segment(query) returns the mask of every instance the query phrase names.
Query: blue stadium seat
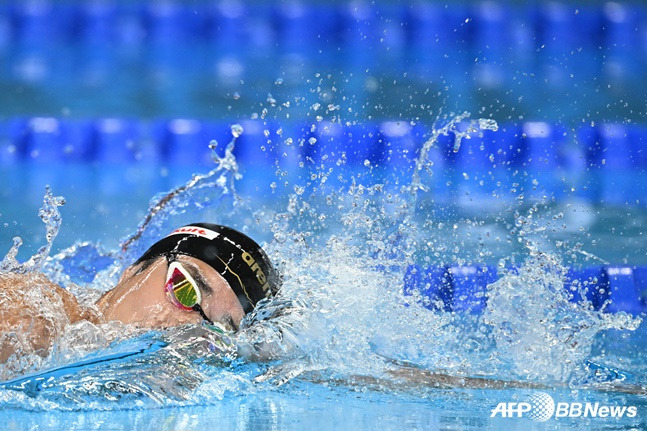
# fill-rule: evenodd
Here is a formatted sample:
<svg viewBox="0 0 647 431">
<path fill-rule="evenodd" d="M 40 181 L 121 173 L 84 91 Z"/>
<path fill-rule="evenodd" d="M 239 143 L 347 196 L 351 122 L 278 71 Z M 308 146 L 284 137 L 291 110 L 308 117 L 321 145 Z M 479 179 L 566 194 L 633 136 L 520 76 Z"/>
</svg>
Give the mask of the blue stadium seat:
<svg viewBox="0 0 647 431">
<path fill-rule="evenodd" d="M 605 202 L 611 204 L 623 204 L 627 202 L 633 202 L 637 199 L 641 199 L 645 196 L 636 186 L 636 174 L 632 171 L 637 162 L 633 146 L 629 139 L 629 130 L 627 126 L 620 124 L 604 124 L 600 128 L 602 151 L 601 170 L 600 179 L 602 190 L 601 199 Z"/>
<path fill-rule="evenodd" d="M 577 33 L 574 29 L 575 14 L 572 6 L 566 3 L 556 2 L 548 2 L 540 5 L 536 16 L 538 20 L 537 25 L 538 25 L 540 37 L 536 46 L 543 46 L 546 53 L 554 58 L 563 55 L 567 55 L 578 47 L 578 42 Z"/>
<path fill-rule="evenodd" d="M 9 130 L 11 125 L 7 122 L 2 122 L 0 125 L 0 166 L 4 166 L 11 165 L 19 161 L 20 157 L 19 150 L 16 144 L 18 143 L 12 141 L 12 137 Z"/>
<path fill-rule="evenodd" d="M 510 10 L 502 5 L 494 2 L 485 2 L 474 6 L 475 25 L 473 43 L 473 54 L 475 61 L 473 68 L 473 75 L 476 84 L 485 88 L 495 88 L 502 87 L 505 82 L 510 63 L 508 59 L 516 57 L 513 45 L 515 39 L 512 35 Z"/>
<path fill-rule="evenodd" d="M 245 25 L 245 43 L 249 45 L 250 49 L 255 48 L 265 58 L 269 55 L 271 51 L 277 48 L 278 44 L 278 35 L 272 19 L 270 18 L 272 5 L 269 3 L 257 3 L 246 12 L 244 17 Z"/>
<path fill-rule="evenodd" d="M 145 40 L 147 36 L 148 26 L 151 22 L 147 22 L 146 13 L 142 8 L 141 4 L 134 2 L 119 2 L 117 5 L 116 19 L 115 26 L 113 30 L 115 35 L 116 41 L 119 45 L 132 49 L 134 47 L 138 49 Z"/>
<path fill-rule="evenodd" d="M 243 1 L 233 0 L 217 1 L 208 9 L 205 27 L 205 35 L 208 40 L 213 42 L 217 47 L 221 55 L 231 55 L 236 52 L 249 41 L 247 37 L 254 28 L 264 31 L 263 38 L 268 38 L 270 35 L 267 30 L 269 25 L 269 19 L 264 19 L 265 25 L 260 22 L 249 23 L 249 14 L 261 9 L 267 13 L 264 5 L 260 4 L 251 8 Z M 258 38 L 251 38 L 251 41 L 257 41 Z M 271 37 L 269 43 L 273 41 Z"/>
<path fill-rule="evenodd" d="M 634 164 L 631 145 L 628 138 L 628 128 L 621 124 L 605 124 L 600 127 L 601 143 L 603 150 L 602 161 L 603 169 L 614 171 L 631 168 Z"/>
<path fill-rule="evenodd" d="M 96 160 L 101 163 L 116 164 L 132 163 L 136 161 L 141 157 L 140 150 L 140 133 L 137 122 L 114 118 L 98 119 L 93 125 L 93 134 L 94 146 L 96 153 Z"/>
<path fill-rule="evenodd" d="M 269 133 L 268 139 L 271 145 L 276 146 L 278 150 L 279 166 L 286 174 L 289 178 L 285 179 L 294 179 L 300 177 L 303 173 L 302 167 L 313 162 L 306 162 L 305 145 L 309 145 L 307 136 L 311 131 L 311 124 L 307 124 L 283 124 L 277 125 L 268 129 Z"/>
<path fill-rule="evenodd" d="M 348 62 L 361 67 L 370 67 L 375 58 L 375 42 L 380 39 L 377 34 L 377 23 L 376 10 L 377 6 L 373 3 L 366 1 L 349 2 L 342 5 L 341 14 L 341 21 L 342 23 L 341 32 L 343 39 L 343 51 Z"/>
<path fill-rule="evenodd" d="M 594 168 L 598 168 L 602 166 L 602 160 L 604 157 L 604 152 L 601 140 L 600 132 L 598 127 L 594 125 L 584 125 L 577 130 L 577 140 L 585 156 L 587 169 Z"/>
<path fill-rule="evenodd" d="M 416 161 L 420 155 L 420 150 L 425 141 L 424 132 L 424 128 L 420 124 L 412 125 L 410 123 L 402 121 L 386 121 L 379 124 L 380 138 L 383 142 L 384 152 L 383 158 L 386 166 L 390 172 L 398 178 L 411 178 Z M 428 151 L 428 161 L 434 163 L 434 169 L 442 169 L 444 160 L 441 151 L 435 146 Z"/>
<path fill-rule="evenodd" d="M 77 25 L 76 32 L 82 41 L 87 44 L 93 46 L 108 46 L 116 40 L 116 27 L 118 23 L 118 12 L 116 3 L 112 0 L 104 0 L 102 1 L 94 1 L 84 2 L 78 5 L 79 9 L 77 13 Z"/>
<path fill-rule="evenodd" d="M 279 159 L 279 146 L 277 142 L 272 142 L 270 139 L 271 134 L 276 131 L 276 125 L 272 124 L 268 124 L 263 120 L 243 120 L 238 123 L 243 129 L 243 133 L 237 138 L 234 150 L 239 165 L 245 166 L 250 170 L 258 170 L 265 171 L 266 168 L 273 169 L 275 168 Z"/>
<path fill-rule="evenodd" d="M 307 2 L 295 1 L 276 3 L 274 10 L 274 26 L 277 30 L 278 34 L 278 42 L 283 53 L 297 53 L 304 54 L 308 53 L 312 54 L 318 44 L 320 33 L 319 33 L 321 21 L 319 16 L 315 15 L 312 5 Z"/>
<path fill-rule="evenodd" d="M 59 33 L 61 23 L 56 14 L 58 10 L 55 6 L 54 2 L 49 0 L 24 0 L 12 2 L 12 15 L 14 23 L 14 27 L 17 41 L 22 44 L 31 47 L 43 44 L 47 44 L 61 38 Z"/>
<path fill-rule="evenodd" d="M 349 145 L 349 141 L 348 132 L 345 126 L 338 122 L 323 121 L 321 122 L 304 124 L 303 129 L 303 134 L 300 138 L 303 144 L 303 153 L 310 163 L 314 163 L 315 167 L 319 165 L 324 161 L 328 166 L 335 166 L 337 161 L 342 159 L 342 153 L 346 154 L 343 159 L 347 160 L 348 153 L 353 150 Z"/>
<path fill-rule="evenodd" d="M 376 14 L 377 18 L 376 23 L 376 44 L 375 49 L 380 50 L 383 57 L 387 57 L 393 60 L 400 59 L 407 45 L 407 33 L 406 29 L 407 21 L 407 7 L 406 3 L 400 2 L 386 2 L 380 4 Z M 396 67 L 401 64 L 396 63 Z M 403 68 L 403 70 L 408 70 L 408 68 Z"/>
<path fill-rule="evenodd" d="M 411 66 L 416 68 L 421 76 L 435 76 L 439 69 L 439 65 L 443 62 L 442 51 L 442 47 L 446 45 L 446 40 L 451 34 L 451 30 L 447 21 L 444 16 L 442 5 L 435 3 L 418 1 L 410 3 L 408 11 L 408 35 L 409 57 L 415 59 L 416 63 Z"/>
<path fill-rule="evenodd" d="M 154 131 L 155 139 L 158 144 L 165 161 L 173 164 L 197 166 L 209 166 L 213 164 L 209 147 L 210 140 L 215 137 L 209 135 L 205 126 L 202 122 L 190 119 L 174 119 L 174 120 L 158 122 L 154 127 Z M 219 146 L 224 145 L 220 141 Z"/>
<path fill-rule="evenodd" d="M 0 51 L 3 51 L 9 47 L 13 40 L 13 25 L 9 4 L 0 4 Z"/>
<path fill-rule="evenodd" d="M 542 200 L 554 197 L 562 197 L 569 187 L 561 179 L 560 171 L 564 170 L 564 160 L 559 156 L 567 142 L 564 130 L 561 126 L 556 126 L 543 122 L 526 122 L 523 127 L 525 149 L 522 164 L 526 171 L 530 173 L 525 184 L 526 195 L 534 199 Z"/>
<path fill-rule="evenodd" d="M 639 266 L 634 268 L 634 281 L 636 288 L 638 296 L 638 306 L 641 312 L 647 312 L 647 267 L 643 266 Z"/>
<path fill-rule="evenodd" d="M 639 169 L 647 169 L 647 128 L 643 125 L 633 125 L 629 127 L 628 136 L 629 145 L 631 148 L 631 155 L 634 166 Z"/>
<path fill-rule="evenodd" d="M 483 2 L 473 6 L 474 16 L 475 16 L 474 43 L 475 56 L 483 63 L 495 63 L 500 65 L 508 56 L 512 40 L 509 27 L 510 19 L 510 10 L 502 4 L 494 2 Z"/>
<path fill-rule="evenodd" d="M 354 166 L 362 166 L 368 160 L 372 166 L 381 166 L 384 159 L 384 144 L 380 138 L 378 125 L 373 123 L 354 124 L 345 127 L 348 138 L 347 160 L 349 165 Z"/>
<path fill-rule="evenodd" d="M 624 4 L 620 2 L 607 2 L 602 7 L 604 18 L 603 24 L 604 32 L 604 44 L 607 52 L 605 66 L 607 73 L 616 78 L 631 78 L 639 69 L 641 62 L 636 52 L 642 42 L 643 34 L 641 33 L 645 18 L 645 11 L 643 6 L 639 4 Z"/>
<path fill-rule="evenodd" d="M 488 159 L 486 166 L 501 169 L 507 169 L 519 167 L 521 165 L 524 153 L 522 133 L 521 127 L 515 124 L 502 124 L 497 131 L 486 130 L 482 132 L 482 137 L 477 135 L 473 139 L 474 143 L 480 148 L 482 146 Z"/>
<path fill-rule="evenodd" d="M 471 172 L 483 172 L 492 168 L 493 163 L 490 157 L 491 153 L 490 148 L 491 141 L 480 137 L 478 131 L 470 133 L 462 138 L 458 152 L 454 152 L 454 144 L 455 134 L 450 134 L 454 139 L 445 142 L 447 146 L 445 150 L 449 159 L 454 161 L 456 168 L 462 172 L 470 173 Z M 456 131 L 462 134 L 468 131 L 469 122 L 462 122 L 457 125 Z"/>
<path fill-rule="evenodd" d="M 380 137 L 378 126 L 372 123 L 367 124 L 345 125 L 338 122 L 323 121 L 304 125 L 299 136 L 299 140 L 303 145 L 303 154 L 307 166 L 319 173 L 322 166 L 324 174 L 329 175 L 329 169 L 333 169 L 333 176 L 328 177 L 327 183 L 332 186 L 344 184 L 348 184 L 351 180 L 350 175 L 355 175 L 359 172 L 366 173 L 369 167 L 381 167 L 383 159 L 383 143 Z M 371 173 L 374 181 L 381 171 Z"/>
<path fill-rule="evenodd" d="M 186 40 L 190 26 L 188 26 L 187 20 L 191 19 L 191 14 L 187 13 L 183 5 L 173 0 L 164 0 L 155 2 L 146 2 L 143 14 L 143 20 L 148 41 L 154 44 L 165 45 L 180 45 Z"/>
<path fill-rule="evenodd" d="M 444 28 L 449 31 L 444 35 L 445 39 L 440 42 L 453 47 L 454 52 L 462 54 L 469 54 L 470 48 L 472 44 L 474 36 L 474 15 L 472 10 L 468 4 L 458 2 L 449 7 L 443 7 L 443 14 L 448 26 Z"/>
<path fill-rule="evenodd" d="M 93 155 L 87 133 L 87 126 L 80 122 L 68 122 L 48 117 L 37 117 L 25 120 L 17 120 L 12 127 L 12 140 L 25 158 L 33 163 L 44 164 L 60 163 L 68 161 L 90 161 Z"/>
<path fill-rule="evenodd" d="M 562 140 L 559 138 L 560 130 L 545 122 L 526 122 L 523 127 L 525 150 L 523 158 L 523 162 L 526 166 L 542 170 L 551 170 L 559 166 L 558 149 Z"/>
</svg>

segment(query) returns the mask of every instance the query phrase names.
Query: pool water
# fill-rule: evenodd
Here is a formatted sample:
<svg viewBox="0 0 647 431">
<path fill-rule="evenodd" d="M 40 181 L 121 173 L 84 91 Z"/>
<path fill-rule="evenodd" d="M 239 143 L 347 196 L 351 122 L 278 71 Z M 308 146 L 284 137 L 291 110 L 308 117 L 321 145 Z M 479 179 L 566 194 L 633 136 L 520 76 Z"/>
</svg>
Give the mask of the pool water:
<svg viewBox="0 0 647 431">
<path fill-rule="evenodd" d="M 0 8 L 0 54 L 8 66 L 0 77 L 7 99 L 0 106 L 0 239 L 9 251 L 16 235 L 24 240 L 2 263 L 2 268 L 29 271 L 37 267 L 88 304 L 114 285 L 120 272 L 157 239 L 179 225 L 202 219 L 232 225 L 260 241 L 285 275 L 281 295 L 248 319 L 232 341 L 242 351 L 257 351 L 262 341 L 273 340 L 273 357 L 261 363 L 234 357 L 215 335 L 202 326 L 143 333 L 116 324 L 68 326 L 48 358 L 24 357 L 19 374 L 3 368 L 0 386 L 0 420 L 6 429 L 202 429 L 382 428 L 387 429 L 647 429 L 645 345 L 646 277 L 645 128 L 641 121 L 645 98 L 642 6 L 615 3 L 523 5 L 509 8 L 493 3 L 408 3 L 400 8 L 389 3 L 291 3 L 275 7 L 255 3 L 95 2 L 49 7 L 49 2 L 16 2 Z M 625 409 L 621 417 L 552 415 L 545 423 L 525 417 L 493 415 L 500 403 L 530 403 L 536 415 L 539 395 L 559 405 L 578 403 Z M 445 388 L 422 382 L 428 373 L 526 384 L 526 388 Z M 409 382 L 398 370 L 414 367 L 421 375 Z M 219 32 L 200 20 L 220 22 Z M 172 189 L 174 198 L 158 205 Z"/>
<path fill-rule="evenodd" d="M 328 194 L 299 190 L 262 207 L 236 197 L 228 186 L 234 174 L 222 168 L 204 176 L 157 214 L 121 260 L 91 245 L 66 250 L 47 263 L 46 270 L 63 284 L 89 282 L 97 289 L 109 288 L 120 267 L 136 258 L 155 238 L 176 224 L 212 216 L 227 224 L 248 223 L 249 230 L 267 238 L 269 253 L 286 273 L 282 300 L 267 306 L 266 316 L 236 336 L 237 343 L 248 346 L 281 333 L 281 347 L 288 350 L 274 361 L 258 364 L 214 356 L 206 361 L 195 361 L 201 336 L 172 338 L 169 334 L 148 333 L 110 344 L 93 329 L 79 328 L 63 336 L 62 350 L 34 367 L 28 375 L 8 381 L 2 390 L 4 409 L 18 423 L 55 423 L 73 412 L 78 429 L 99 423 L 100 411 L 106 411 L 115 429 L 143 427 L 159 413 L 170 429 L 199 427 L 208 420 L 231 420 L 232 429 L 264 422 L 270 428 L 322 426 L 316 418 L 319 411 L 331 412 L 337 419 L 323 428 L 354 421 L 366 427 L 379 423 L 399 429 L 404 421 L 414 427 L 503 428 L 533 425 L 528 419 L 490 418 L 491 412 L 498 403 L 530 396 L 537 390 L 438 389 L 400 381 L 384 374 L 391 360 L 445 373 L 536 382 L 556 400 L 644 407 L 643 395 L 614 392 L 616 383 L 640 393 L 645 364 L 640 358 L 645 339 L 644 326 L 624 313 L 611 314 L 594 311 L 585 303 L 575 304 L 564 294 L 561 252 L 536 254 L 544 240 L 535 242 L 529 234 L 522 251 L 511 251 L 505 258 L 519 266 L 487 289 L 488 308 L 477 314 L 427 310 L 424 300 L 402 296 L 405 262 L 415 262 L 418 241 L 465 237 L 465 232 L 434 235 L 434 229 L 423 229 L 434 213 L 416 213 L 416 201 L 408 190 L 387 200 L 378 189 L 363 186 Z M 618 419 L 586 418 L 555 418 L 560 427 L 642 426 L 641 416 Z M 272 307 L 282 310 L 281 301 L 292 302 L 293 312 L 273 317 Z M 65 350 L 83 333 L 83 350 Z M 41 413 L 52 408 L 69 413 L 61 414 Z"/>
</svg>

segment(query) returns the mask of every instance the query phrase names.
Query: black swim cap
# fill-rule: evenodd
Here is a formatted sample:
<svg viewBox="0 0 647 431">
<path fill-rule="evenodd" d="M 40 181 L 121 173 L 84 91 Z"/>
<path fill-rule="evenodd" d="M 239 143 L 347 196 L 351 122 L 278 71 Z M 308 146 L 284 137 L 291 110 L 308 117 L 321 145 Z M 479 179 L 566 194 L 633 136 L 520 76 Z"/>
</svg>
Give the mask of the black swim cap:
<svg viewBox="0 0 647 431">
<path fill-rule="evenodd" d="M 280 278 L 266 254 L 258 244 L 246 235 L 236 230 L 225 226 L 207 223 L 194 223 L 174 230 L 167 236 L 151 246 L 138 260 L 135 264 L 160 256 L 170 254 L 178 254 L 190 256 L 200 260 L 208 264 L 224 277 L 237 296 L 245 312 L 248 313 L 253 310 L 257 302 L 274 294 L 280 285 Z"/>
</svg>

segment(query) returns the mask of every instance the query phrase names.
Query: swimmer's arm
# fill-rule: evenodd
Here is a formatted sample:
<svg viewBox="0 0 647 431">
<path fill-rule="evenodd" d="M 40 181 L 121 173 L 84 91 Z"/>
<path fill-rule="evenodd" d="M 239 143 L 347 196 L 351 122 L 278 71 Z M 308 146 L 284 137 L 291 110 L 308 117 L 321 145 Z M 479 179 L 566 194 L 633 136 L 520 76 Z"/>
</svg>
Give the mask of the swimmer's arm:
<svg viewBox="0 0 647 431">
<path fill-rule="evenodd" d="M 540 383 L 514 380 L 504 380 L 481 377 L 456 376 L 433 372 L 415 367 L 400 364 L 385 373 L 394 380 L 386 379 L 382 380 L 374 379 L 374 383 L 384 385 L 395 388 L 400 387 L 412 388 L 418 386 L 442 389 L 491 389 L 495 390 L 508 389 L 526 389 L 545 390 L 564 389 L 568 386 L 564 384 L 553 384 L 549 385 Z M 647 395 L 647 387 L 619 382 L 617 383 L 600 383 L 591 385 L 588 389 L 596 391 L 622 393 L 637 395 Z"/>
<path fill-rule="evenodd" d="M 539 383 L 531 382 L 501 380 L 482 377 L 457 376 L 441 373 L 433 372 L 414 367 L 401 365 L 396 368 L 388 370 L 387 374 L 398 381 L 404 383 L 408 383 L 408 386 L 417 385 L 442 389 L 458 388 L 481 389 L 548 389 L 547 386 Z"/>
<path fill-rule="evenodd" d="M 13 354 L 25 355 L 34 353 L 44 357 L 48 354 L 60 324 L 75 323 L 81 320 L 96 322 L 98 318 L 91 311 L 81 308 L 73 295 L 51 281 L 41 274 L 28 274 L 2 273 L 0 279 L 0 363 L 6 363 Z M 60 305 L 67 318 L 67 322 L 56 322 L 56 316 L 47 315 L 43 310 L 50 304 Z M 33 292 L 38 292 L 38 302 L 34 302 Z"/>
</svg>

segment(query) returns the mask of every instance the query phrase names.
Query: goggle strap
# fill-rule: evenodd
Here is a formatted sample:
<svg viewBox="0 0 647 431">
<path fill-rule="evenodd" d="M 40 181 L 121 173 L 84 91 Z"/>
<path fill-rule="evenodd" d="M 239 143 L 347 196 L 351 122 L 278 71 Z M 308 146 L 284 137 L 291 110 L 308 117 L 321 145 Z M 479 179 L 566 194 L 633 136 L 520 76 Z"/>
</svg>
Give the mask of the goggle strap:
<svg viewBox="0 0 647 431">
<path fill-rule="evenodd" d="M 199 304 L 196 304 L 191 308 L 195 311 L 203 318 L 203 320 L 212 325 L 215 323 L 210 319 L 207 316 L 202 308 Z"/>
</svg>

